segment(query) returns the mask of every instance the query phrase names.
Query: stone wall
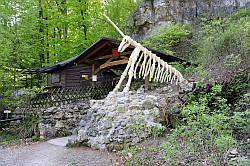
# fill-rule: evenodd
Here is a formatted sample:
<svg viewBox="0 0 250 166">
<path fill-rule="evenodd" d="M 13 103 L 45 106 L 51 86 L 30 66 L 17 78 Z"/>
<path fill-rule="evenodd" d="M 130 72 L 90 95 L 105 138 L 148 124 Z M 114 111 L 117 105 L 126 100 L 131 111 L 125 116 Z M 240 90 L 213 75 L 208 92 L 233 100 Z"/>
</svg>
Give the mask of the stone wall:
<svg viewBox="0 0 250 166">
<path fill-rule="evenodd" d="M 81 120 L 77 128 L 74 129 L 73 134 L 69 140 L 69 143 L 74 144 L 83 144 L 95 149 L 106 150 L 120 150 L 127 146 L 133 145 L 143 140 L 152 134 L 161 132 L 164 128 L 162 125 L 162 121 L 164 121 L 162 114 L 163 109 L 175 103 L 178 99 L 179 93 L 183 90 L 184 86 L 174 86 L 168 85 L 160 89 L 145 93 L 142 87 L 136 91 L 131 91 L 127 93 L 120 92 L 116 93 L 110 92 L 106 99 L 102 100 L 93 100 L 90 102 L 91 108 L 86 111 Z"/>
<path fill-rule="evenodd" d="M 86 114 L 86 111 L 89 107 L 89 102 L 85 102 L 83 103 L 76 103 L 67 105 L 63 105 L 56 107 L 51 107 L 46 109 L 43 113 L 42 119 L 39 122 L 40 138 L 44 140 L 46 140 L 57 137 L 63 136 L 67 136 L 71 135 L 73 129 L 76 127 L 80 120 L 83 115 Z"/>
<path fill-rule="evenodd" d="M 199 16 L 205 15 L 209 18 L 219 17 L 223 16 L 228 15 L 238 8 L 250 8 L 250 0 L 142 0 L 138 7 L 132 15 L 131 19 L 132 23 L 130 28 L 131 32 L 133 38 L 139 41 L 149 35 L 153 30 L 157 29 L 161 26 L 169 23 L 170 22 L 189 22 Z"/>
</svg>

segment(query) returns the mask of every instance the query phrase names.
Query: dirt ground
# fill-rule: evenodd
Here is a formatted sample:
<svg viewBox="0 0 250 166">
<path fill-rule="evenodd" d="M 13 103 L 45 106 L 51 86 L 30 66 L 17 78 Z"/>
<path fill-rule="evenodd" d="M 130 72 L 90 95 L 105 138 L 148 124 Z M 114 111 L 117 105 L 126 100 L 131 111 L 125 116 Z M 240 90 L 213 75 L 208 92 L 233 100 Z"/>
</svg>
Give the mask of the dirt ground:
<svg viewBox="0 0 250 166">
<path fill-rule="evenodd" d="M 47 142 L 43 142 L 30 145 L 21 146 L 5 148 L 0 148 L 0 166 L 108 166 L 115 165 L 116 160 L 118 157 L 113 153 L 105 151 L 101 151 L 95 150 L 85 147 L 69 148 L 61 146 L 51 144 Z"/>
</svg>

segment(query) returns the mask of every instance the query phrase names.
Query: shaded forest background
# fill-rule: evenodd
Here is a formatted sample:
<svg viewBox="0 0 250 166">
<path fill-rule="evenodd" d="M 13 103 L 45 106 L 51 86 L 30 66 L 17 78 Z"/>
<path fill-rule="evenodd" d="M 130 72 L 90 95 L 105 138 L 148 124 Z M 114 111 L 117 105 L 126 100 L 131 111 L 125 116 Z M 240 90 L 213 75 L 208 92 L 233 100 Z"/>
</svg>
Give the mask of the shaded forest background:
<svg viewBox="0 0 250 166">
<path fill-rule="evenodd" d="M 111 28 L 103 17 L 103 13 L 105 13 L 120 27 L 124 27 L 127 23 L 127 19 L 131 12 L 135 7 L 139 0 L 121 0 L 123 1 L 115 0 L 48 0 L 44 1 L 40 0 L 0 0 L 0 43 L 1 47 L 0 56 L 1 60 L 0 65 L 0 91 L 2 96 L 12 92 L 20 87 L 25 86 L 25 82 L 26 76 L 21 73 L 27 69 L 47 67 L 58 62 L 77 55 L 87 48 L 102 36 L 119 39 L 119 36 L 115 30 Z M 33 85 L 37 85 L 37 78 L 33 78 Z M 31 79 L 31 75 L 28 75 L 28 79 Z M 28 81 L 29 85 L 32 81 Z"/>
</svg>

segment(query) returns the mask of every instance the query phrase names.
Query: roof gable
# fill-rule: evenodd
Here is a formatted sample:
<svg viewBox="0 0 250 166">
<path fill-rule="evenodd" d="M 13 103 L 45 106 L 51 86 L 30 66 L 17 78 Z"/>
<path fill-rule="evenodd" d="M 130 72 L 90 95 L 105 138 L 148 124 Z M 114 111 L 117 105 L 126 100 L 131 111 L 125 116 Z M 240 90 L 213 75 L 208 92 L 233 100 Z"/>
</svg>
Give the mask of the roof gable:
<svg viewBox="0 0 250 166">
<path fill-rule="evenodd" d="M 68 65 L 76 63 L 95 64 L 103 64 L 106 60 L 106 59 L 101 57 L 110 55 L 110 57 L 112 53 L 111 53 L 113 48 L 118 48 L 119 45 L 121 41 L 109 38 L 103 37 L 102 37 L 88 48 L 78 55 L 74 57 L 67 59 L 49 67 L 42 70 L 44 72 L 48 73 L 52 72 L 56 70 L 60 70 Z M 185 60 L 169 55 L 167 55 L 161 52 L 152 49 L 148 49 L 150 50 L 162 59 L 167 62 L 173 62 L 175 61 L 184 62 Z M 127 54 L 128 58 L 134 48 L 135 47 L 131 46 L 128 48 Z M 121 66 L 116 66 L 119 68 L 124 68 L 124 65 L 119 65 Z M 126 53 L 127 52 L 123 53 L 125 55 Z"/>
</svg>

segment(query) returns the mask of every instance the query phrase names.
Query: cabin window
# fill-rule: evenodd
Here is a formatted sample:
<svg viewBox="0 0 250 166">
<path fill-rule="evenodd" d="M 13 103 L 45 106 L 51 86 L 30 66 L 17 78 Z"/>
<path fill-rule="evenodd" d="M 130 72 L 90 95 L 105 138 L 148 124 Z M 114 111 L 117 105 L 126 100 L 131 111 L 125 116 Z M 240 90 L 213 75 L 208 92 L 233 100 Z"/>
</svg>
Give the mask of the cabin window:
<svg viewBox="0 0 250 166">
<path fill-rule="evenodd" d="M 52 74 L 51 75 L 51 83 L 60 83 L 60 73 L 54 73 Z"/>
<path fill-rule="evenodd" d="M 87 80 L 89 79 L 88 74 L 83 74 L 81 75 L 82 79 Z"/>
</svg>

